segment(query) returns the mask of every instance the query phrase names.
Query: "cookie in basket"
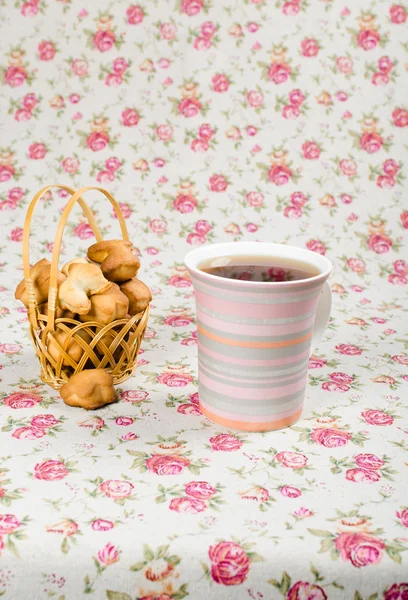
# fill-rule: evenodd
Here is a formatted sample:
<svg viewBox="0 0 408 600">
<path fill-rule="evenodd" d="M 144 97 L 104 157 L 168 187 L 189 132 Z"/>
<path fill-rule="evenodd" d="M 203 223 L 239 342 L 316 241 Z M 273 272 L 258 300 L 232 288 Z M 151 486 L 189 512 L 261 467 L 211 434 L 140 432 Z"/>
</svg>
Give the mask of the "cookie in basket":
<svg viewBox="0 0 408 600">
<path fill-rule="evenodd" d="M 133 244 L 129 241 L 121 240 L 106 240 L 94 244 L 89 247 L 87 254 L 89 259 L 101 265 L 102 272 L 107 279 L 114 282 L 123 282 L 128 280 L 137 275 L 140 266 L 140 262 L 138 258 L 132 251 Z"/>
</svg>

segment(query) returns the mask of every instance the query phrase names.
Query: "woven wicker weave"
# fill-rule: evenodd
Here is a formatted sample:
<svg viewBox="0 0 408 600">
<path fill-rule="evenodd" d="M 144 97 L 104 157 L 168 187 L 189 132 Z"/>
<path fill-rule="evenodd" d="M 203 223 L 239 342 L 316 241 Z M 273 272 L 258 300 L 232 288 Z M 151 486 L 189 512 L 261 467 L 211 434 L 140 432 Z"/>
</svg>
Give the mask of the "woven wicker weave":
<svg viewBox="0 0 408 600">
<path fill-rule="evenodd" d="M 41 379 L 57 390 L 74 374 L 90 368 L 103 368 L 113 375 L 114 384 L 122 382 L 131 376 L 136 367 L 138 351 L 146 329 L 149 311 L 149 306 L 142 312 L 131 317 L 113 321 L 106 326 L 94 321 L 85 323 L 78 320 L 67 318 L 55 318 L 57 299 L 57 276 L 61 242 L 66 222 L 75 203 L 79 203 L 91 227 L 98 242 L 103 239 L 93 214 L 81 196 L 88 190 L 96 190 L 102 193 L 112 204 L 118 217 L 123 239 L 129 239 L 125 220 L 118 204 L 108 191 L 98 187 L 85 187 L 77 191 L 65 185 L 50 185 L 40 190 L 34 197 L 29 206 L 25 221 L 23 239 L 23 263 L 28 302 L 28 314 L 31 338 L 41 366 Z M 57 228 L 53 249 L 47 315 L 41 313 L 35 299 L 33 283 L 30 277 L 29 239 L 32 217 L 35 206 L 45 192 L 54 187 L 67 191 L 71 196 L 63 212 Z M 78 343 L 84 352 L 77 363 L 66 352 L 72 340 Z M 49 354 L 49 343 L 52 336 L 58 352 L 58 361 Z M 54 334 L 58 331 L 63 331 L 69 333 L 61 346 L 57 341 Z M 79 331 L 88 333 L 90 337 L 89 343 L 79 335 Z"/>
</svg>

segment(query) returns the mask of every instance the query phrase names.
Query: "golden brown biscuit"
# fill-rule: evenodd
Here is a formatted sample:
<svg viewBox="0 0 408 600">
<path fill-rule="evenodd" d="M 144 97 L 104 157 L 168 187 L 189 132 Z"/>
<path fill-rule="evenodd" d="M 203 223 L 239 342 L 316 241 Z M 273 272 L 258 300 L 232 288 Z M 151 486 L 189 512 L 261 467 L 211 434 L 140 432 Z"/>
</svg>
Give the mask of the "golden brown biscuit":
<svg viewBox="0 0 408 600">
<path fill-rule="evenodd" d="M 91 303 L 89 296 L 102 293 L 110 288 L 112 284 L 103 275 L 99 266 L 92 264 L 72 264 L 69 269 L 69 275 L 59 288 L 58 293 L 58 300 L 61 308 L 77 313 L 81 315 L 85 314 L 91 309 Z"/>
<path fill-rule="evenodd" d="M 91 307 L 88 313 L 79 316 L 79 319 L 84 322 L 93 321 L 106 325 L 117 319 L 125 318 L 128 311 L 129 301 L 126 295 L 122 293 L 118 285 L 112 282 L 110 289 L 100 294 L 92 295 L 90 299 L 91 303 Z"/>
<path fill-rule="evenodd" d="M 50 333 L 48 340 L 48 352 L 57 362 L 60 355 L 60 351 L 58 345 L 64 348 L 65 341 L 68 335 L 68 333 L 62 330 L 58 330 L 58 331 Z M 77 363 L 78 363 L 82 356 L 84 351 L 80 344 L 72 337 L 66 349 L 67 354 Z M 90 334 L 80 329 L 76 334 L 88 344 L 91 340 Z M 71 365 L 64 357 L 62 364 L 66 366 Z"/>
<path fill-rule="evenodd" d="M 67 277 L 69 273 L 69 270 L 72 264 L 89 264 L 88 260 L 83 257 L 79 257 L 81 258 L 76 258 L 64 264 L 61 270 L 63 274 Z"/>
<path fill-rule="evenodd" d="M 45 257 L 33 265 L 30 270 L 30 277 L 33 282 L 35 297 L 37 304 L 41 304 L 47 301 L 49 289 L 50 281 L 51 264 Z M 23 279 L 18 285 L 15 292 L 15 298 L 23 303 L 28 308 L 28 304 L 25 279 Z M 65 276 L 59 271 L 57 273 L 57 287 L 65 280 Z"/>
<path fill-rule="evenodd" d="M 90 410 L 98 408 L 115 401 L 117 397 L 113 385 L 113 379 L 111 375 L 103 369 L 89 369 L 73 375 L 66 384 L 64 384 L 60 390 L 60 394 L 66 404 L 70 406 L 81 407 Z"/>
<path fill-rule="evenodd" d="M 100 264 L 103 274 L 108 280 L 116 282 L 123 282 L 137 275 L 140 266 L 140 262 L 137 256 L 132 252 L 132 242 L 121 240 L 108 240 L 96 243 L 90 246 L 87 254 L 89 259 Z"/>
<path fill-rule="evenodd" d="M 135 277 L 120 285 L 121 292 L 126 295 L 129 300 L 129 314 L 134 315 L 144 310 L 152 299 L 151 291 L 142 281 Z"/>
<path fill-rule="evenodd" d="M 75 317 L 75 313 L 68 311 L 64 310 L 58 306 L 57 305 L 55 312 L 55 317 L 56 319 L 61 318 L 65 318 L 74 319 Z M 48 316 L 48 302 L 42 304 L 38 307 L 41 314 Z"/>
</svg>

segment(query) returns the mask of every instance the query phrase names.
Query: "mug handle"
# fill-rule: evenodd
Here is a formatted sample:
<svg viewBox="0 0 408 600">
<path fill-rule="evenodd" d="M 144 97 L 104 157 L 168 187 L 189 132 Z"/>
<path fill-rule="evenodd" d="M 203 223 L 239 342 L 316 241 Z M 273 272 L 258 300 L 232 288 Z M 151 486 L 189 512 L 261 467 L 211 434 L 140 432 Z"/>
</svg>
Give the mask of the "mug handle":
<svg viewBox="0 0 408 600">
<path fill-rule="evenodd" d="M 323 285 L 317 309 L 312 338 L 310 355 L 311 354 L 320 341 L 324 333 L 329 322 L 332 304 L 332 295 L 331 288 L 327 280 Z"/>
</svg>

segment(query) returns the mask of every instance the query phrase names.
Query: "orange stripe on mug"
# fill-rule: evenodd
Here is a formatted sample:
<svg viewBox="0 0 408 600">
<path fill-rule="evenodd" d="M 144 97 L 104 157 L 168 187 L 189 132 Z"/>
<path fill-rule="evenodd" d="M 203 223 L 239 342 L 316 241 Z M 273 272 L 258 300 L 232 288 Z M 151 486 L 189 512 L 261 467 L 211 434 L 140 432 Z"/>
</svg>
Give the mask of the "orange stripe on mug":
<svg viewBox="0 0 408 600">
<path fill-rule="evenodd" d="M 198 324 L 197 329 L 201 334 L 210 339 L 227 345 L 245 348 L 279 348 L 293 346 L 304 342 L 312 336 L 312 332 L 293 340 L 280 341 L 276 342 L 256 342 L 233 340 L 216 335 L 211 333 Z"/>
<path fill-rule="evenodd" d="M 293 414 L 278 420 L 272 421 L 257 422 L 249 421 L 242 421 L 221 417 L 206 408 L 200 402 L 200 409 L 204 416 L 217 423 L 227 428 L 237 429 L 247 431 L 259 432 L 264 431 L 269 431 L 281 429 L 289 426 L 296 422 L 300 418 L 303 406 L 300 410 Z"/>
</svg>

